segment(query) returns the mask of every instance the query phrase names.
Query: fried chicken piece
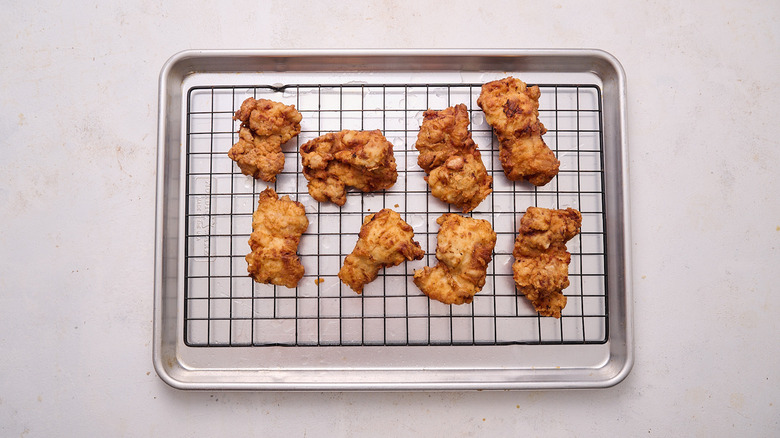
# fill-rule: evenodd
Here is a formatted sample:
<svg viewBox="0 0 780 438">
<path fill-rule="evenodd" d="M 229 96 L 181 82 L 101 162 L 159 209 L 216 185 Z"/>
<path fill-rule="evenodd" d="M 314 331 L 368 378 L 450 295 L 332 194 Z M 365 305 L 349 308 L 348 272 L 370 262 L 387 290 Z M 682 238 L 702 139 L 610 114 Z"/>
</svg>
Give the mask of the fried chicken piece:
<svg viewBox="0 0 780 438">
<path fill-rule="evenodd" d="M 529 207 L 520 222 L 519 234 L 515 242 L 513 254 L 516 259 L 513 265 L 514 280 L 519 291 L 526 296 L 540 315 L 560 318 L 561 312 L 567 302 L 567 298 L 560 292 L 571 284 L 568 279 L 568 267 L 572 256 L 566 249 L 566 243 L 580 232 L 582 218 L 580 212 L 571 208 L 564 210 L 552 210 L 543 208 Z"/>
<path fill-rule="evenodd" d="M 345 258 L 343 266 L 338 274 L 339 278 L 356 292 L 360 294 L 366 284 L 376 279 L 380 268 L 396 266 L 407 260 L 419 260 L 424 256 L 424 252 L 421 248 L 419 243 L 413 240 L 414 234 L 412 227 L 402 220 L 398 213 L 389 209 L 383 209 L 376 213 L 366 216 L 359 233 L 359 238 L 352 253 Z"/>
<path fill-rule="evenodd" d="M 557 174 L 560 164 L 555 155 L 543 141 L 542 136 L 547 130 L 538 118 L 538 111 L 540 92 L 538 86 L 529 87 L 521 80 L 511 77 L 502 79 L 484 84 L 477 102 L 485 113 L 487 122 L 492 126 L 499 140 L 499 158 L 507 178 L 514 181 L 524 179 L 537 186 L 545 185 Z"/>
<path fill-rule="evenodd" d="M 242 104 L 239 110 L 235 114 L 232 120 L 241 120 L 241 126 L 239 130 L 239 141 L 228 151 L 228 156 L 237 163 L 243 174 L 252 176 L 268 182 L 274 182 L 278 173 L 283 169 L 285 159 L 280 146 L 300 133 L 301 129 L 300 122 L 302 118 L 301 114 L 296 110 L 294 105 L 285 105 L 271 100 L 248 98 Z"/>
<path fill-rule="evenodd" d="M 346 186 L 351 186 L 365 192 L 387 189 L 397 181 L 396 164 L 393 153 L 393 146 L 382 134 L 379 130 L 371 131 L 360 131 L 344 130 L 337 133 L 328 133 L 305 143 L 300 148 L 304 175 L 309 182 L 308 189 L 311 196 L 320 202 L 330 201 L 342 207 L 346 201 Z"/>
<path fill-rule="evenodd" d="M 496 243 L 496 234 L 488 221 L 447 213 L 437 219 L 440 229 L 437 236 L 436 258 L 440 262 L 434 267 L 425 267 L 415 271 L 413 281 L 425 295 L 446 304 L 458 304 L 471 303 L 475 294 L 479 292 L 485 284 L 486 270 L 492 258 L 492 252 Z"/>
<path fill-rule="evenodd" d="M 296 253 L 301 236 L 307 230 L 309 222 L 305 215 L 305 209 L 301 203 L 293 201 L 287 196 L 280 198 L 272 188 L 268 188 L 260 194 L 257 210 L 253 214 L 252 226 L 253 230 L 250 236 L 249 243 L 251 251 L 246 257 L 248 265 L 248 271 L 256 282 L 268 284 L 281 285 L 290 288 L 296 287 L 304 273 L 304 269 Z"/>
<path fill-rule="evenodd" d="M 469 120 L 468 110 L 463 103 L 440 111 L 426 110 L 415 147 L 419 150 L 418 164 L 428 174 L 425 178 L 431 188 L 432 195 L 445 202 L 455 205 L 465 213 L 475 209 L 492 191 L 492 176 L 488 175 L 479 151 L 468 130 Z"/>
<path fill-rule="evenodd" d="M 425 178 L 431 187 L 431 194 L 441 200 L 459 207 L 465 213 L 475 209 L 492 191 L 492 177 L 488 175 L 480 158 L 473 155 L 459 156 L 450 157 L 442 166 L 436 168 Z"/>
<path fill-rule="evenodd" d="M 469 121 L 469 116 L 467 108 L 463 103 L 440 111 L 428 110 L 423 113 L 424 117 L 415 146 L 420 152 L 418 159 L 418 164 L 426 173 L 430 173 L 433 169 L 444 164 L 447 159 L 454 155 L 472 154 L 477 148 L 468 129 Z"/>
</svg>

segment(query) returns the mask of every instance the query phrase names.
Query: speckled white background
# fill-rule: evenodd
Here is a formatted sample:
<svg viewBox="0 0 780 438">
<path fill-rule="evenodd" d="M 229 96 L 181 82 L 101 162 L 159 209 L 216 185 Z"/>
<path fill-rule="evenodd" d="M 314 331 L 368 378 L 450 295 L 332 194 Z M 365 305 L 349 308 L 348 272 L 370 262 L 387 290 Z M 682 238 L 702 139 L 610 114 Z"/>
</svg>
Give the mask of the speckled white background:
<svg viewBox="0 0 780 438">
<path fill-rule="evenodd" d="M 0 436 L 431 436 L 775 436 L 780 428 L 780 324 L 780 118 L 780 4 L 774 1 L 574 2 L 447 1 L 321 2 L 210 2 L 169 0 L 108 3 L 48 1 L 3 3 L 0 15 L 0 363 Z M 634 273 L 636 366 L 626 380 L 612 389 L 538 392 L 377 393 L 192 393 L 170 389 L 154 374 L 151 357 L 157 79 L 161 66 L 173 53 L 190 48 L 568 48 L 601 48 L 620 59 L 627 73 Z"/>
</svg>

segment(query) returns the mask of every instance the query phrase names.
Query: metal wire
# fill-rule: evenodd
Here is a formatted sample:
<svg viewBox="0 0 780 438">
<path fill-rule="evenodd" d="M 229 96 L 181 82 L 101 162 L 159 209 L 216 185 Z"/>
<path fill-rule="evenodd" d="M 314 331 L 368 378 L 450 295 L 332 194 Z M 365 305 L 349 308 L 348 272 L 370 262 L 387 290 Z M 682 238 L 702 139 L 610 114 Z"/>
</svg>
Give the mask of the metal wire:
<svg viewBox="0 0 780 438">
<path fill-rule="evenodd" d="M 562 162 L 559 175 L 543 188 L 506 180 L 498 160 L 498 144 L 476 101 L 482 84 L 297 84 L 282 86 L 232 86 L 192 87 L 187 96 L 186 132 L 184 342 L 190 346 L 289 346 L 579 344 L 605 343 L 608 338 L 606 241 L 601 90 L 592 84 L 541 84 L 540 118 L 548 130 L 544 138 Z M 411 281 L 414 269 L 435 265 L 437 218 L 445 212 L 458 212 L 430 195 L 414 146 L 425 109 L 439 109 L 465 102 L 471 115 L 470 128 L 489 173 L 494 177 L 493 193 L 468 215 L 490 221 L 498 238 L 484 289 L 467 305 L 447 306 L 426 298 Z M 247 274 L 245 262 L 253 212 L 260 192 L 268 185 L 241 174 L 226 152 L 237 140 L 238 123 L 231 118 L 246 97 L 266 98 L 294 105 L 303 115 L 301 134 L 282 148 L 287 162 L 272 187 L 280 194 L 304 203 L 310 223 L 298 249 L 306 273 L 296 289 L 255 283 Z M 513 243 L 522 214 L 529 205 L 551 208 L 575 207 L 583 213 L 582 233 L 567 244 L 572 256 L 569 287 L 564 292 L 569 301 L 560 319 L 539 317 L 524 297 L 515 292 L 511 269 Z M 309 196 L 298 153 L 301 144 L 322 134 L 345 129 L 380 129 L 393 144 L 400 178 L 389 190 L 373 193 L 349 192 L 344 207 L 315 201 Z M 393 208 L 414 228 L 415 238 L 426 251 L 425 259 L 386 269 L 358 295 L 336 277 L 344 258 L 354 247 L 363 217 L 384 208 Z"/>
</svg>

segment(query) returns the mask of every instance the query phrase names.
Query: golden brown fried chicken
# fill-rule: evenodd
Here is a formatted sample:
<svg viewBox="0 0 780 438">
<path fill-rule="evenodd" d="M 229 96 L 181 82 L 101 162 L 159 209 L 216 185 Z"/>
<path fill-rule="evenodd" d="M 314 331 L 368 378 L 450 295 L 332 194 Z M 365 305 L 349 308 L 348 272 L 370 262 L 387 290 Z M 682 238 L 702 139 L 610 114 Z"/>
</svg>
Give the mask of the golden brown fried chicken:
<svg viewBox="0 0 780 438">
<path fill-rule="evenodd" d="M 380 268 L 385 267 L 397 266 L 406 260 L 419 260 L 425 255 L 418 242 L 413 240 L 414 234 L 412 227 L 402 220 L 398 213 L 389 209 L 383 209 L 375 214 L 369 215 L 365 218 L 359 234 L 359 238 L 352 253 L 345 258 L 343 266 L 338 274 L 339 278 L 357 293 L 362 293 L 364 285 L 377 278 Z"/>
<path fill-rule="evenodd" d="M 437 219 L 440 229 L 437 236 L 436 258 L 440 262 L 434 267 L 425 267 L 414 272 L 414 282 L 426 296 L 446 304 L 456 304 L 471 303 L 475 294 L 479 292 L 485 284 L 486 270 L 491 260 L 496 241 L 496 234 L 488 221 L 466 217 L 455 214 L 445 214 Z"/>
<path fill-rule="evenodd" d="M 442 165 L 450 156 L 471 153 L 477 148 L 468 129 L 469 121 L 469 116 L 467 108 L 463 103 L 440 111 L 430 110 L 425 111 L 423 120 L 415 147 L 421 152 L 418 158 L 418 164 L 426 173 L 430 173 L 433 169 Z"/>
<path fill-rule="evenodd" d="M 537 186 L 545 185 L 557 174 L 560 164 L 554 154 L 544 142 L 541 136 L 546 132 L 546 128 L 538 119 L 538 111 L 540 92 L 538 86 L 529 87 L 521 80 L 511 77 L 484 84 L 477 102 L 485 113 L 487 122 L 493 127 L 499 141 L 499 158 L 507 178 L 514 181 L 524 179 Z"/>
<path fill-rule="evenodd" d="M 417 163 L 428 174 L 425 178 L 431 188 L 432 195 L 443 201 L 454 205 L 466 212 L 473 210 L 491 193 L 492 176 L 488 175 L 479 151 L 468 130 L 469 118 L 468 111 L 464 103 L 441 111 L 428 110 L 424 114 L 424 118 L 415 146 L 420 152 Z"/>
<path fill-rule="evenodd" d="M 340 132 L 325 134 L 303 144 L 300 149 L 302 158 L 303 172 L 308 181 L 308 189 L 311 196 L 320 202 L 330 201 L 342 207 L 346 201 L 346 186 L 351 186 L 365 192 L 387 189 L 397 181 L 396 164 L 393 153 L 393 146 L 382 134 L 379 130 L 371 131 L 360 131 L 344 130 Z"/>
<path fill-rule="evenodd" d="M 304 274 L 304 269 L 296 253 L 301 236 L 308 227 L 308 220 L 305 215 L 305 210 L 303 204 L 291 200 L 288 196 L 284 196 L 280 199 L 275 191 L 271 188 L 267 188 L 260 195 L 257 209 L 253 215 L 252 225 L 253 231 L 250 236 L 249 243 L 252 252 L 245 257 L 248 264 L 248 271 L 256 282 L 285 286 L 289 288 L 295 288 Z"/>
<path fill-rule="evenodd" d="M 441 200 L 461 208 L 464 213 L 472 210 L 478 206 L 492 190 L 490 187 L 492 183 L 492 177 L 488 175 L 480 158 L 473 155 L 458 156 L 450 157 L 443 165 L 436 168 L 425 178 L 431 187 L 431 194 Z"/>
<path fill-rule="evenodd" d="M 514 280 L 519 291 L 527 297 L 540 315 L 560 318 L 561 310 L 566 306 L 567 298 L 560 292 L 569 286 L 568 271 L 571 255 L 564 244 L 579 233 L 582 219 L 580 212 L 571 208 L 564 210 L 552 210 L 543 208 L 529 207 L 521 220 L 518 237 L 516 238 L 513 255 L 517 259 L 513 265 Z"/>
<path fill-rule="evenodd" d="M 271 100 L 248 98 L 242 104 L 240 108 L 234 115 L 234 120 L 241 120 L 241 126 L 239 130 L 239 141 L 228 151 L 228 156 L 236 162 L 243 173 L 268 182 L 274 182 L 277 174 L 284 168 L 284 157 L 280 146 L 300 133 L 301 128 L 300 123 L 302 116 L 293 105 L 285 105 Z"/>
</svg>

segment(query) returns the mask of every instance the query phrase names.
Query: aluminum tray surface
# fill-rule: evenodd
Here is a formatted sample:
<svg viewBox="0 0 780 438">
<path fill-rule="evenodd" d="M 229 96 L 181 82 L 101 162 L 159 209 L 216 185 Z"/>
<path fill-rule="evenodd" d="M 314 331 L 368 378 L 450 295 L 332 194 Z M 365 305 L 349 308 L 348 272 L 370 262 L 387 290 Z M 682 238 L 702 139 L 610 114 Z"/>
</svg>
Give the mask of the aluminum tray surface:
<svg viewBox="0 0 780 438">
<path fill-rule="evenodd" d="M 600 387 L 622 381 L 632 365 L 626 175 L 625 88 L 622 70 L 615 59 L 601 51 L 495 51 L 317 52 L 191 51 L 175 55 L 164 67 L 160 79 L 160 106 L 154 363 L 159 375 L 174 387 L 190 389 L 481 389 Z M 493 191 L 469 216 L 489 220 L 499 236 L 484 288 L 469 305 L 448 306 L 426 298 L 410 280 L 415 269 L 435 265 L 437 217 L 453 209 L 430 195 L 414 146 L 425 109 L 442 109 L 462 102 L 469 108 L 472 135 L 494 180 Z M 560 319 L 540 317 L 514 287 L 511 268 L 513 243 L 522 213 L 531 205 L 550 208 L 575 207 L 583 213 L 582 233 L 567 244 L 572 257 L 568 303 Z M 511 75 L 541 87 L 540 119 L 549 130 L 544 137 L 561 162 L 560 174 L 543 188 L 507 180 L 500 167 L 497 141 L 476 102 L 482 83 Z M 380 129 L 394 146 L 399 180 L 391 189 L 374 193 L 349 192 L 345 206 L 317 202 L 309 196 L 298 153 L 301 144 L 324 133 L 343 129 Z M 310 224 L 298 249 L 306 274 L 295 289 L 254 283 L 247 275 L 245 257 L 257 195 L 268 185 L 305 205 Z M 233 114 L 246 97 L 265 98 L 295 105 L 303 115 L 301 135 L 284 146 L 285 168 L 272 185 L 241 174 L 226 152 L 238 138 Z M 387 269 L 358 296 L 336 276 L 345 256 L 352 252 L 363 217 L 384 208 L 396 209 L 412 227 L 427 257 Z"/>
</svg>

